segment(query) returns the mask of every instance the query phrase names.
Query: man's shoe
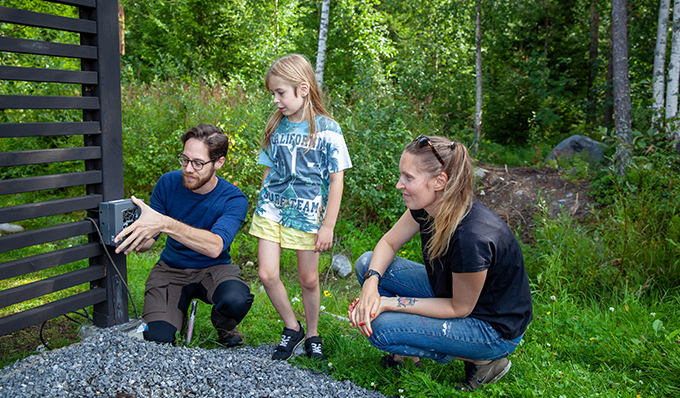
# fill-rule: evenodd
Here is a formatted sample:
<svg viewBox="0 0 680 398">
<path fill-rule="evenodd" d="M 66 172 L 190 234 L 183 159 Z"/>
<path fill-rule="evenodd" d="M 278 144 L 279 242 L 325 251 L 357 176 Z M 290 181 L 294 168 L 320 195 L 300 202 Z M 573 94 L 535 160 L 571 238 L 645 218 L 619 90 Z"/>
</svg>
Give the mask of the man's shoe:
<svg viewBox="0 0 680 398">
<path fill-rule="evenodd" d="M 458 391 L 473 392 L 483 384 L 494 383 L 507 373 L 511 366 L 511 362 L 506 358 L 501 358 L 484 365 L 475 365 L 474 363 L 465 361 L 465 379 L 454 388 Z"/>
<path fill-rule="evenodd" d="M 322 346 L 322 339 L 316 335 L 305 340 L 305 348 L 306 354 L 309 358 L 320 361 L 324 361 L 327 359 L 323 353 Z"/>
<path fill-rule="evenodd" d="M 243 344 L 243 337 L 240 331 L 236 328 L 229 331 L 225 330 L 218 330 L 218 343 L 224 346 L 229 347 L 233 347 L 238 346 Z"/>
<path fill-rule="evenodd" d="M 284 327 L 282 334 L 282 338 L 280 344 L 276 348 L 272 356 L 272 360 L 286 360 L 290 358 L 297 347 L 303 342 L 305 335 L 304 329 L 298 320 L 299 329 L 301 330 L 297 331 Z"/>
</svg>

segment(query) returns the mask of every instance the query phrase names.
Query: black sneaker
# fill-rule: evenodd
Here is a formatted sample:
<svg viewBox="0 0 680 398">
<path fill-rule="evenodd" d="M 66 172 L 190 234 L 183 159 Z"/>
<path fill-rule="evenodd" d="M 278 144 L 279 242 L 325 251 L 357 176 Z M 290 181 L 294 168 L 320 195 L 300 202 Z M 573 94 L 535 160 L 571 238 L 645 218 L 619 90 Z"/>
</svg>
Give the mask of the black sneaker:
<svg viewBox="0 0 680 398">
<path fill-rule="evenodd" d="M 305 348 L 306 354 L 309 358 L 320 361 L 325 361 L 326 359 L 323 353 L 322 346 L 322 339 L 316 335 L 305 340 Z"/>
<path fill-rule="evenodd" d="M 218 329 L 218 343 L 224 346 L 229 347 L 233 347 L 238 346 L 243 344 L 243 338 L 241 332 L 235 328 L 229 331 Z"/>
<path fill-rule="evenodd" d="M 276 348 L 272 356 L 272 360 L 286 360 L 290 358 L 295 350 L 303 341 L 305 336 L 305 332 L 300 322 L 298 320 L 298 324 L 301 330 L 297 331 L 284 327 L 282 334 L 282 338 L 280 344 Z"/>
<path fill-rule="evenodd" d="M 511 366 L 511 362 L 506 358 L 501 358 L 484 365 L 476 365 L 473 363 L 465 361 L 465 380 L 455 387 L 456 391 L 473 392 L 483 384 L 494 383 L 507 373 Z"/>
</svg>

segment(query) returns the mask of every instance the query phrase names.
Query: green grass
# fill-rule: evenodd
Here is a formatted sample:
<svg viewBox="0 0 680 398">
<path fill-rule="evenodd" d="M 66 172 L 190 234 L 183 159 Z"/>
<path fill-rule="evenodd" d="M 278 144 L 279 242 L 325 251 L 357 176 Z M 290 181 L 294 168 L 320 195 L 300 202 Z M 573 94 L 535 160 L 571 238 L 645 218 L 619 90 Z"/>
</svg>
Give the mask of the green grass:
<svg viewBox="0 0 680 398">
<path fill-rule="evenodd" d="M 498 384 L 487 386 L 475 396 L 484 397 L 593 397 L 620 397 L 679 396 L 680 377 L 677 373 L 680 352 L 679 318 L 680 290 L 676 289 L 662 293 L 654 289 L 644 296 L 630 294 L 597 296 L 572 293 L 566 290 L 549 294 L 536 291 L 533 296 L 535 317 L 518 349 L 510 356 L 514 368 Z M 328 360 L 322 364 L 298 357 L 292 361 L 295 365 L 326 373 L 339 380 L 349 380 L 370 389 L 377 389 L 389 396 L 420 397 L 445 397 L 463 395 L 453 392 L 453 388 L 463 376 L 463 366 L 459 361 L 444 366 L 426 359 L 422 371 L 410 365 L 400 376 L 379 366 L 383 353 L 373 348 L 363 336 L 347 322 L 329 314 L 345 316 L 348 304 L 359 294 L 360 288 L 353 275 L 344 280 L 329 270 L 331 253 L 324 253 L 320 261 L 321 292 L 321 303 L 326 309 L 320 320 L 320 330 Z M 256 297 L 252 308 L 240 327 L 248 345 L 276 344 L 279 340 L 282 323 L 257 279 L 255 266 L 243 271 Z M 358 229 L 349 222 L 342 222 L 337 229 L 335 253 L 340 252 L 355 260 L 363 251 L 372 249 L 382 233 L 380 228 L 370 225 Z M 299 301 L 300 291 L 296 278 L 294 251 L 284 251 L 282 258 L 282 276 L 299 319 L 304 320 L 304 309 Z M 209 319 L 209 305 L 199 304 L 198 317 L 191 346 L 214 348 L 216 336 Z M 234 258 L 240 263 L 252 260 L 253 252 L 247 253 L 242 249 L 255 247 L 251 237 L 242 233 L 238 235 Z M 418 261 L 420 250 L 418 239 L 413 239 L 400 254 Z M 135 263 L 145 256 L 131 257 L 131 270 L 144 274 L 149 272 Z M 178 344 L 184 344 L 186 336 L 180 335 Z"/>
<path fill-rule="evenodd" d="M 653 397 L 675 397 L 680 395 L 680 322 L 680 288 L 663 291 L 652 289 L 642 296 L 632 293 L 593 295 L 571 292 L 566 288 L 555 292 L 535 291 L 533 296 L 535 317 L 519 347 L 510 357 L 513 363 L 512 369 L 498 384 L 486 386 L 475 394 L 479 397 Z M 332 254 L 343 253 L 353 261 L 365 250 L 370 250 L 380 237 L 382 229 L 371 225 L 359 228 L 344 220 L 338 226 L 334 252 L 322 254 L 320 262 L 321 304 L 324 308 L 320 321 L 320 331 L 328 361 L 321 364 L 301 357 L 291 360 L 295 365 L 326 373 L 339 380 L 349 380 L 370 389 L 376 389 L 389 396 L 420 397 L 446 397 L 464 395 L 453 392 L 453 387 L 463 378 L 463 364 L 457 361 L 447 365 L 440 365 L 430 360 L 424 360 L 424 369 L 417 369 L 409 363 L 400 376 L 379 366 L 383 353 L 373 348 L 363 336 L 347 322 L 332 315 L 345 316 L 348 304 L 359 294 L 360 288 L 353 274 L 344 280 L 329 269 Z M 239 327 L 249 345 L 275 344 L 279 341 L 282 323 L 257 278 L 257 268 L 253 266 L 243 267 L 243 274 L 255 296 L 253 307 Z M 128 278 L 133 297 L 140 312 L 143 306 L 144 281 L 160 252 L 156 251 L 143 254 L 131 254 L 128 258 Z M 210 306 L 200 302 L 190 347 L 217 348 L 216 335 L 210 321 Z M 301 294 L 297 278 L 294 251 L 284 251 L 282 258 L 282 276 L 298 318 L 304 320 L 304 310 L 299 299 Z M 235 263 L 255 262 L 256 241 L 241 230 L 232 249 Z M 400 254 L 418 261 L 420 249 L 418 239 L 413 239 Z M 27 352 L 8 356 L 0 365 L 5 365 L 32 353 Z M 180 333 L 176 345 L 186 345 L 186 334 Z M 130 316 L 135 316 L 131 305 Z"/>
</svg>

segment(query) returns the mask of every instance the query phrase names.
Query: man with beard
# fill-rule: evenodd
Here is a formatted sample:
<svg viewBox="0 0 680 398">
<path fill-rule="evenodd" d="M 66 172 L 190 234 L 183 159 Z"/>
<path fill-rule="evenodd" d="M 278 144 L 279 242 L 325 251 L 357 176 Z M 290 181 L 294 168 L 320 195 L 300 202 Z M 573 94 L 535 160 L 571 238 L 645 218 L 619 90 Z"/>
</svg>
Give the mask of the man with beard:
<svg viewBox="0 0 680 398">
<path fill-rule="evenodd" d="M 247 214 L 247 198 L 236 186 L 215 174 L 224 165 L 229 140 L 221 129 L 211 125 L 201 124 L 190 129 L 182 135 L 183 151 L 178 156 L 182 171 L 172 171 L 161 176 L 154 187 L 149 206 L 132 195 L 132 202 L 141 208 L 141 215 L 138 220 L 118 234 L 114 240 L 119 243 L 116 253 L 145 252 L 152 247 L 161 233 L 167 234 L 167 241 L 159 260 L 152 269 L 146 282 L 143 317 L 149 328 L 143 333 L 146 340 L 168 343 L 174 342 L 176 332 L 183 329 L 191 301 L 196 298 L 213 305 L 211 319 L 218 333 L 218 343 L 229 347 L 243 344 L 242 334 L 235 328 L 251 308 L 253 297 L 247 284 L 241 279 L 239 266 L 231 263 L 230 246 Z"/>
</svg>

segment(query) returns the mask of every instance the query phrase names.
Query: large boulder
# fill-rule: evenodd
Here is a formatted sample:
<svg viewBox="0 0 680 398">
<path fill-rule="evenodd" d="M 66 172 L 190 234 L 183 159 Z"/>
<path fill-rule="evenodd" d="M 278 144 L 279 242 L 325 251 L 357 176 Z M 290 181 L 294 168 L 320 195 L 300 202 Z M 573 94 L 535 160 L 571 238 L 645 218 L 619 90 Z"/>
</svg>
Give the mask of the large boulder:
<svg viewBox="0 0 680 398">
<path fill-rule="evenodd" d="M 604 160 L 603 150 L 608 146 L 583 135 L 574 135 L 559 143 L 550 153 L 545 159 L 545 161 L 554 160 L 557 158 L 565 158 L 572 157 L 576 155 L 587 154 L 593 161 L 600 162 Z"/>
</svg>

